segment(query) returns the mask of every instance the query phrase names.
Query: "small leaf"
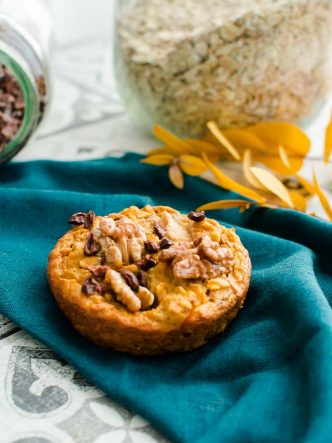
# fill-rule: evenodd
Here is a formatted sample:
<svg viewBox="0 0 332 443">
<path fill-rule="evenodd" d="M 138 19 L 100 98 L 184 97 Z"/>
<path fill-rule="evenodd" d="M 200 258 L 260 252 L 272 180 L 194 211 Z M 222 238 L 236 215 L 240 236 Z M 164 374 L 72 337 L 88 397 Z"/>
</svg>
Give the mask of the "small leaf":
<svg viewBox="0 0 332 443">
<path fill-rule="evenodd" d="M 180 167 L 184 173 L 193 176 L 199 176 L 209 168 L 207 166 L 201 158 L 196 157 L 192 155 L 181 155 L 179 158 L 179 163 Z"/>
<path fill-rule="evenodd" d="M 141 161 L 143 163 L 145 163 L 158 166 L 168 165 L 172 163 L 174 160 L 174 156 L 165 154 L 161 154 L 157 155 L 153 155 L 146 158 Z"/>
<path fill-rule="evenodd" d="M 307 207 L 307 201 L 305 197 L 298 192 L 296 191 L 289 191 L 289 193 L 295 208 L 296 209 L 300 211 L 305 212 Z"/>
<path fill-rule="evenodd" d="M 255 203 L 254 202 L 250 202 L 246 200 L 239 200 L 235 199 L 233 200 L 224 200 L 216 201 L 209 203 L 203 205 L 196 209 L 197 211 L 208 210 L 213 210 L 220 209 L 225 210 L 235 208 L 242 208 L 247 209 L 251 206 L 255 205 Z"/>
<path fill-rule="evenodd" d="M 250 169 L 251 171 L 262 185 L 268 190 L 277 196 L 291 208 L 295 207 L 294 206 L 288 191 L 284 185 L 282 184 L 280 180 L 276 178 L 273 174 L 268 171 L 261 168 L 251 167 Z"/>
<path fill-rule="evenodd" d="M 328 125 L 326 129 L 325 138 L 325 146 L 324 159 L 325 163 L 328 163 L 332 152 L 332 114 Z"/>
<path fill-rule="evenodd" d="M 220 186 L 224 188 L 240 194 L 252 200 L 260 202 L 265 202 L 265 198 L 260 195 L 255 191 L 240 184 L 236 182 L 227 176 L 216 166 L 210 161 L 205 153 L 202 154 L 203 159 L 211 171 L 214 175 Z"/>
<path fill-rule="evenodd" d="M 174 186 L 181 190 L 184 188 L 184 180 L 182 172 L 178 166 L 179 165 L 172 165 L 169 169 L 168 175 L 170 180 Z"/>
<path fill-rule="evenodd" d="M 156 138 L 163 142 L 166 146 L 166 148 L 171 150 L 176 155 L 187 153 L 191 153 L 190 146 L 183 140 L 179 138 L 170 132 L 158 125 L 153 127 L 153 132 Z"/>
<path fill-rule="evenodd" d="M 269 151 L 272 152 L 272 150 L 277 153 L 280 145 L 284 146 L 285 149 L 301 156 L 305 156 L 309 152 L 311 144 L 307 135 L 298 127 L 295 124 L 287 122 L 282 122 L 269 121 L 250 126 L 245 129 L 262 140 Z"/>
<path fill-rule="evenodd" d="M 210 121 L 210 122 L 206 123 L 208 128 L 215 138 L 219 141 L 222 146 L 226 148 L 229 153 L 238 161 L 242 160 L 241 159 L 240 155 L 236 149 L 229 141 L 220 130 L 215 122 Z"/>
<path fill-rule="evenodd" d="M 252 173 L 250 169 L 252 166 L 252 156 L 251 152 L 248 148 L 244 153 L 242 163 L 243 172 L 246 179 L 250 185 L 259 189 L 263 188 L 259 181 L 256 178 Z"/>
<path fill-rule="evenodd" d="M 319 198 L 320 201 L 326 213 L 331 221 L 332 221 L 332 209 L 327 198 L 325 194 L 321 188 L 318 182 L 315 172 L 313 170 L 313 180 L 314 184 L 315 192 Z"/>
</svg>

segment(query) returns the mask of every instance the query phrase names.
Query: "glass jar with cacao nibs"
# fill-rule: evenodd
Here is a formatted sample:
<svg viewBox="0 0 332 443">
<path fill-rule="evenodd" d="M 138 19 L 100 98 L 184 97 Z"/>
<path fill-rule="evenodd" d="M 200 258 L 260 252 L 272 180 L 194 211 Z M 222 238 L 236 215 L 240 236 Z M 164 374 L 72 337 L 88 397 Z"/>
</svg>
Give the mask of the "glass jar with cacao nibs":
<svg viewBox="0 0 332 443">
<path fill-rule="evenodd" d="M 49 56 L 51 44 L 52 28 L 52 23 L 46 4 L 43 0 L 0 0 L 0 163 L 7 161 L 19 152 L 36 132 L 42 121 L 50 99 L 50 81 Z"/>
</svg>

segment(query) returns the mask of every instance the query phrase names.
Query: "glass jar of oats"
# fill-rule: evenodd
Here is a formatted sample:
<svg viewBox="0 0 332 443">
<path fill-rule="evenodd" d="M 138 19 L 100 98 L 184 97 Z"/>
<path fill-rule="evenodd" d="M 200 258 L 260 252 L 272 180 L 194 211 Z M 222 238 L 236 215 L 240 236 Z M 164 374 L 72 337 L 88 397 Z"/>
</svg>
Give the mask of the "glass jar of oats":
<svg viewBox="0 0 332 443">
<path fill-rule="evenodd" d="M 330 88 L 332 48 L 332 2 L 327 0 L 189 0 L 118 0 L 115 13 L 115 71 L 119 89 L 128 110 L 138 122 L 150 130 L 153 124 L 158 123 L 179 134 L 201 135 L 208 120 L 215 120 L 222 128 L 244 126 L 268 119 L 296 121 L 309 116 Z"/>
<path fill-rule="evenodd" d="M 30 138 L 36 131 L 43 118 L 49 100 L 50 92 L 49 69 L 49 53 L 51 38 L 51 19 L 44 0 L 0 0 L 0 163 L 7 161 L 22 149 Z"/>
</svg>

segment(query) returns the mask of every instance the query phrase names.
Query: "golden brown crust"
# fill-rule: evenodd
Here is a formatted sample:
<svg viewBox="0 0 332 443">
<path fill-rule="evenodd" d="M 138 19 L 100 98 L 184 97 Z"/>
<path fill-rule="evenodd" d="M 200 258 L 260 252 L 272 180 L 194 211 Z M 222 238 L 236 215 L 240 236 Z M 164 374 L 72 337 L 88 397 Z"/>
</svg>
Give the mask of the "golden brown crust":
<svg viewBox="0 0 332 443">
<path fill-rule="evenodd" d="M 194 224 L 191 233 L 198 236 L 205 232 L 210 232 L 211 238 L 223 237 L 234 252 L 234 268 L 227 276 L 223 275 L 221 280 L 216 279 L 193 281 L 181 281 L 174 277 L 168 263 L 159 262 L 157 266 L 147 272 L 151 288 L 158 296 L 160 302 L 157 308 L 146 311 L 130 312 L 122 305 L 115 301 L 110 293 L 87 296 L 82 293 L 82 285 L 85 279 L 91 275 L 90 271 L 86 268 L 87 264 L 94 264 L 98 258 L 84 256 L 83 249 L 89 230 L 79 226 L 73 228 L 60 239 L 49 256 L 48 269 L 49 284 L 59 306 L 74 326 L 82 335 L 101 346 L 136 355 L 150 355 L 173 351 L 188 351 L 204 344 L 209 339 L 224 330 L 243 305 L 249 286 L 251 267 L 249 255 L 234 230 L 225 228 L 213 220 L 207 218 L 205 222 Z M 178 214 L 176 210 L 166 207 L 149 207 L 140 210 L 135 207 L 128 208 L 120 213 L 142 223 L 149 239 L 154 239 L 149 220 L 160 217 L 163 213 Z"/>
</svg>

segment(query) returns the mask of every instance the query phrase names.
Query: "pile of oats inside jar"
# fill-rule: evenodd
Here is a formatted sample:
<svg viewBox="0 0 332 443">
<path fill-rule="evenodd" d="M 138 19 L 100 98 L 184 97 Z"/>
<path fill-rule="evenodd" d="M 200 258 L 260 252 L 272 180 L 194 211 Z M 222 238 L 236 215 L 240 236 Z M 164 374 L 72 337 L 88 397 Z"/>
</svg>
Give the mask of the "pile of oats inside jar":
<svg viewBox="0 0 332 443">
<path fill-rule="evenodd" d="M 150 126 L 157 122 L 180 134 L 201 135 L 208 120 L 215 120 L 221 127 L 244 126 L 266 119 L 297 120 L 309 114 L 315 105 L 326 93 L 329 87 L 332 22 L 332 2 L 327 0 L 208 0 L 203 2 L 199 0 L 138 0 L 124 10 L 117 21 L 118 60 L 116 68 L 119 87 L 130 111 L 145 117 L 145 123 Z"/>
</svg>

